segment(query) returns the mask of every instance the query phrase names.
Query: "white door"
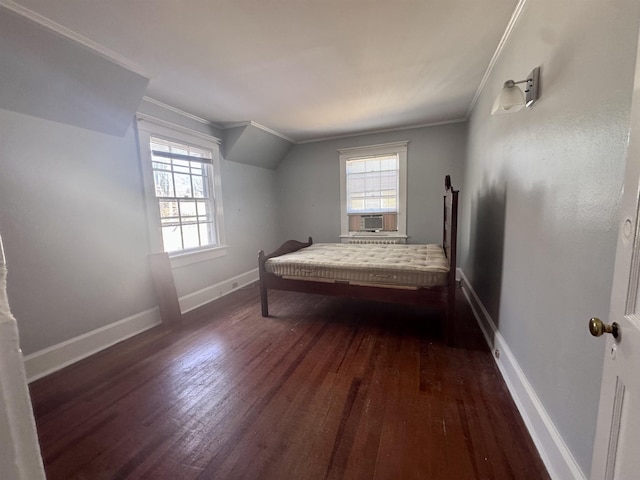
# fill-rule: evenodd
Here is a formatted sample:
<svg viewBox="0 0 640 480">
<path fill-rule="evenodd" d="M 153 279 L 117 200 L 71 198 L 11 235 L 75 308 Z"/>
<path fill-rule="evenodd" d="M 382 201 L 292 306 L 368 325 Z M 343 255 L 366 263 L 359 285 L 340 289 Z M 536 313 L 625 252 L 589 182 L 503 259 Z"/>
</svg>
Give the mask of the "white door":
<svg viewBox="0 0 640 480">
<path fill-rule="evenodd" d="M 637 58 L 631 114 L 631 129 L 627 159 L 624 189 L 621 207 L 621 222 L 619 230 L 610 311 L 607 324 L 617 326 L 617 338 L 612 334 L 605 333 L 601 341 L 606 342 L 605 357 L 591 475 L 591 480 L 629 480 L 640 479 L 640 381 L 640 227 L 639 219 L 640 171 L 640 54 Z M 598 333 L 598 325 L 592 325 L 593 329 Z"/>
<path fill-rule="evenodd" d="M 45 474 L 42 462 L 26 379 L 22 354 L 19 347 L 17 323 L 10 310 L 6 290 L 6 278 L 7 272 L 2 241 L 0 237 L 0 477 L 4 480 L 45 480 Z"/>
</svg>

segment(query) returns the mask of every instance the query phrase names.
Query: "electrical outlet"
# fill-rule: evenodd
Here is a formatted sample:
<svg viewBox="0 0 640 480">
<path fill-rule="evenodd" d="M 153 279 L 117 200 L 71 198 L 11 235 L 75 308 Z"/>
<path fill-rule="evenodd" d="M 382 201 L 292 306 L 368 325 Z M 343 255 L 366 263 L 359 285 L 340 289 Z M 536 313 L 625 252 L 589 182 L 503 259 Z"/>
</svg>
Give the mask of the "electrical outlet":
<svg viewBox="0 0 640 480">
<path fill-rule="evenodd" d="M 494 351 L 494 355 L 496 359 L 499 359 L 500 357 L 500 350 L 496 348 Z"/>
</svg>

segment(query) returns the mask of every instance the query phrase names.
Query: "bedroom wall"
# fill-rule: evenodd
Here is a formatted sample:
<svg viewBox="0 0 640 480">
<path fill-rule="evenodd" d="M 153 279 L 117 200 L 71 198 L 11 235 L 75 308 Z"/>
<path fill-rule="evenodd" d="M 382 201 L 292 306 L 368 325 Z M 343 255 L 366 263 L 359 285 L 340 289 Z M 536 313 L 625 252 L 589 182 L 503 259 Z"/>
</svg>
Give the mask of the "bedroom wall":
<svg viewBox="0 0 640 480">
<path fill-rule="evenodd" d="M 259 249 L 271 250 L 276 248 L 279 244 L 277 217 L 278 208 L 277 187 L 277 175 L 275 170 L 229 161 L 222 157 L 224 150 L 221 145 L 221 163 L 222 193 L 227 250 L 227 256 L 180 267 L 174 269 L 174 277 L 179 297 L 184 297 L 236 276 L 257 269 L 257 253 Z M 222 138 L 222 131 L 169 110 L 145 98 L 139 109 L 140 112 L 207 134 Z M 205 293 L 205 298 L 212 293 L 218 295 L 214 292 Z"/>
<path fill-rule="evenodd" d="M 179 298 L 231 278 L 257 269 L 257 253 L 261 248 L 271 252 L 280 244 L 276 218 L 278 206 L 276 171 L 223 160 L 221 169 L 225 227 L 228 250 L 227 256 L 175 269 L 174 274 Z"/>
<path fill-rule="evenodd" d="M 278 178 L 280 217 L 280 241 L 288 239 L 306 240 L 311 235 L 315 242 L 339 242 L 340 230 L 340 177 L 338 149 L 408 140 L 408 169 L 407 230 L 410 243 L 440 243 L 442 239 L 442 196 L 444 192 L 444 175 L 451 174 L 454 187 L 461 185 L 466 141 L 466 123 L 449 124 L 343 138 L 296 145 L 290 151 L 278 167 Z"/>
<path fill-rule="evenodd" d="M 469 124 L 468 155 L 461 198 L 462 226 L 460 242 L 460 265 L 541 404 L 585 477 L 589 476 L 605 343 L 596 341 L 587 332 L 587 321 L 592 315 L 607 319 L 617 232 L 617 210 L 623 180 L 640 5 L 636 0 L 528 0 L 474 109 Z M 536 66 L 541 66 L 541 99 L 531 108 L 510 115 L 490 116 L 491 105 L 505 79 L 523 79 Z"/>
<path fill-rule="evenodd" d="M 221 131 L 150 99 L 143 100 L 137 75 L 132 83 L 113 83 L 110 95 L 119 99 L 137 97 L 135 102 L 104 104 L 106 97 L 86 82 L 79 93 L 83 111 L 118 111 L 122 134 L 116 134 L 110 129 L 82 128 L 70 108 L 59 120 L 55 111 L 46 111 L 47 101 L 36 110 L 24 111 L 0 104 L 0 225 L 9 269 L 8 296 L 20 330 L 21 343 L 29 376 L 36 375 L 105 346 L 103 333 L 109 332 L 109 341 L 117 341 L 124 330 L 131 334 L 141 325 L 148 327 L 158 318 L 148 270 L 149 238 L 133 112 L 139 111 L 191 129 L 221 137 Z M 210 300 L 225 292 L 212 286 L 257 269 L 257 249 L 277 247 L 277 192 L 275 171 L 226 161 L 221 162 L 224 218 L 228 248 L 227 256 L 175 269 L 176 284 L 179 296 L 187 296 L 205 290 L 190 303 Z M 22 85 L 20 95 L 27 99 L 33 94 L 38 98 L 48 97 L 41 85 L 60 80 L 60 71 L 67 75 L 65 82 L 75 83 L 74 70 L 60 63 L 53 72 L 48 64 L 39 72 L 38 91 L 31 92 L 28 84 Z M 0 44 L 0 54 L 11 57 L 19 54 L 32 69 L 38 58 L 26 58 L 47 53 L 16 48 L 18 40 Z M 77 45 L 70 41 L 56 43 L 56 58 L 73 60 Z M 9 79 L 0 88 L 16 87 Z M 37 35 L 44 35 L 42 27 L 34 27 Z M 106 61 L 103 56 L 97 55 L 98 63 Z M 47 95 L 57 95 L 55 88 Z M 128 331 L 123 324 L 133 325 Z"/>
<path fill-rule="evenodd" d="M 155 304 L 148 277 L 146 258 L 148 241 L 139 168 L 136 157 L 136 141 L 132 128 L 121 138 L 0 109 L 0 129 L 2 136 L 0 147 L 0 230 L 4 238 L 8 269 L 8 296 L 20 329 L 23 352 L 31 353 L 150 308 Z"/>
<path fill-rule="evenodd" d="M 22 348 L 25 354 L 30 354 L 142 312 L 156 306 L 148 275 L 147 256 L 149 249 L 147 225 L 135 134 L 132 127 L 120 138 L 0 109 L 0 129 L 2 136 L 0 147 L 0 230 L 3 234 L 9 268 L 8 295 L 20 329 Z M 276 172 L 222 160 L 223 198 L 228 254 L 224 257 L 178 268 L 174 273 L 179 296 L 187 295 L 256 268 L 256 252 L 261 248 L 273 249 L 277 246 L 276 217 Z"/>
</svg>

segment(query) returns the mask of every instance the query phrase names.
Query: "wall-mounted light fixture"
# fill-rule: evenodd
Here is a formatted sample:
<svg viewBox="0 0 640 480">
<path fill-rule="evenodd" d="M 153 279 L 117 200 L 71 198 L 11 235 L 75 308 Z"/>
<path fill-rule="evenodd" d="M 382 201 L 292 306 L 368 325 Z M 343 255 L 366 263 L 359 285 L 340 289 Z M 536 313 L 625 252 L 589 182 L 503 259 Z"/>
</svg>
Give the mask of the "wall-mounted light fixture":
<svg viewBox="0 0 640 480">
<path fill-rule="evenodd" d="M 540 67 L 535 67 L 525 80 L 517 81 L 510 80 L 506 81 L 494 103 L 491 114 L 496 115 L 515 112 L 520 110 L 524 106 L 530 107 L 538 98 L 539 90 L 539 77 Z M 524 93 L 517 85 L 524 83 Z"/>
</svg>

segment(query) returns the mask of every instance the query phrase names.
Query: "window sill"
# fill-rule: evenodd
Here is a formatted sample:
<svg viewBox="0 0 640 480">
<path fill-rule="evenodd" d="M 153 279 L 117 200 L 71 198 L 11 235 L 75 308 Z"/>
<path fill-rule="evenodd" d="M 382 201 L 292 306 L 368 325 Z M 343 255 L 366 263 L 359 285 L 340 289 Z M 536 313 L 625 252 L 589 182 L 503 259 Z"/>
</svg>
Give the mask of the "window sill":
<svg viewBox="0 0 640 480">
<path fill-rule="evenodd" d="M 218 247 L 209 248 L 188 252 L 178 252 L 170 255 L 170 259 L 171 267 L 174 269 L 224 256 L 227 254 L 228 246 L 220 246 Z"/>
</svg>

